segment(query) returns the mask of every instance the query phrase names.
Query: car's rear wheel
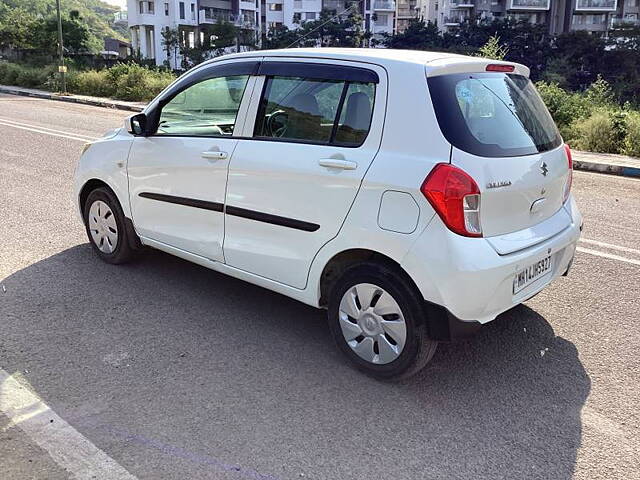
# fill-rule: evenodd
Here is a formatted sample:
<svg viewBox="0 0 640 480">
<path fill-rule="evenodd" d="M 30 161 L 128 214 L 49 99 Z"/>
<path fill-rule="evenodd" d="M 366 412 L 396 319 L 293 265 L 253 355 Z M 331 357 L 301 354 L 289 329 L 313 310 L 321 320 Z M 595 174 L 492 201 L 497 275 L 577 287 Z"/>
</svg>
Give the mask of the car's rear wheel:
<svg viewBox="0 0 640 480">
<path fill-rule="evenodd" d="M 373 263 L 364 263 L 347 270 L 334 285 L 330 293 L 328 313 L 331 331 L 340 349 L 358 368 L 375 377 L 386 379 L 399 379 L 408 377 L 420 371 L 434 355 L 438 343 L 428 338 L 425 314 L 419 294 L 409 280 L 402 274 L 387 266 Z"/>
<path fill-rule="evenodd" d="M 130 240 L 121 206 L 113 193 L 108 188 L 100 187 L 90 192 L 84 206 L 84 217 L 87 234 L 92 247 L 99 257 L 106 262 L 113 264 L 119 264 L 129 262 L 133 256 L 133 250 L 130 245 Z"/>
</svg>

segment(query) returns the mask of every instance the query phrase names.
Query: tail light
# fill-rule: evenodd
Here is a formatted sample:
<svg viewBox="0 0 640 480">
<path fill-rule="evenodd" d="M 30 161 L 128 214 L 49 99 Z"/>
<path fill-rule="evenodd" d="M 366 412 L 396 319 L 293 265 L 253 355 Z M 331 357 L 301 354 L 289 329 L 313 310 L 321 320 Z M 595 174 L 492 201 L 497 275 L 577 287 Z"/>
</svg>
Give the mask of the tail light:
<svg viewBox="0 0 640 480">
<path fill-rule="evenodd" d="M 565 184 L 564 193 L 564 197 L 563 202 L 566 202 L 570 194 L 571 189 L 572 185 L 573 165 L 572 156 L 571 151 L 569 145 L 565 144 L 564 143 L 564 147 L 568 163 L 569 174 L 567 180 Z"/>
<path fill-rule="evenodd" d="M 480 221 L 480 191 L 472 177 L 462 170 L 449 164 L 441 163 L 434 167 L 421 186 L 421 191 L 448 228 L 459 235 L 470 237 L 482 237 L 482 232 Z"/>
</svg>

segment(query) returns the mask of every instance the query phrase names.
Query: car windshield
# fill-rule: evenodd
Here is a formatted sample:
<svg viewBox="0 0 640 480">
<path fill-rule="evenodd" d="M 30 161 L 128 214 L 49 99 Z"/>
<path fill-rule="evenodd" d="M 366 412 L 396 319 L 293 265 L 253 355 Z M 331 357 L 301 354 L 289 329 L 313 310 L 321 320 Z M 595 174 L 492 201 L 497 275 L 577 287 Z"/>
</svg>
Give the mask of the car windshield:
<svg viewBox="0 0 640 480">
<path fill-rule="evenodd" d="M 438 122 L 443 134 L 452 145 L 471 154 L 486 157 L 502 157 L 534 154 L 550 150 L 560 145 L 562 141 L 555 124 L 530 80 L 522 75 L 495 73 L 468 73 L 432 77 L 427 79 Z"/>
</svg>

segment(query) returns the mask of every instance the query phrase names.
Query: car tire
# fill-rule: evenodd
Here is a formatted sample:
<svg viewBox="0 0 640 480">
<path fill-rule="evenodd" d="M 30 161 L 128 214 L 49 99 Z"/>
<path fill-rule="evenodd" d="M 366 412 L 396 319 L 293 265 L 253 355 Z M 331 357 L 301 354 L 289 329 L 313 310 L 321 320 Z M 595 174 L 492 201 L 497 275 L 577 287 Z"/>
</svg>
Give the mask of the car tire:
<svg viewBox="0 0 640 480">
<path fill-rule="evenodd" d="M 131 246 L 130 235 L 120 203 L 112 191 L 103 187 L 99 187 L 90 192 L 85 202 L 83 212 L 85 227 L 89 241 L 97 255 L 104 261 L 111 264 L 122 264 L 130 261 L 135 254 Z"/>
<path fill-rule="evenodd" d="M 386 380 L 398 380 L 410 377 L 420 371 L 432 358 L 437 348 L 437 342 L 429 338 L 427 332 L 427 320 L 422 298 L 412 282 L 401 272 L 384 264 L 362 263 L 347 270 L 333 285 L 328 300 L 328 317 L 330 330 L 339 348 L 358 369 L 374 377 Z"/>
</svg>

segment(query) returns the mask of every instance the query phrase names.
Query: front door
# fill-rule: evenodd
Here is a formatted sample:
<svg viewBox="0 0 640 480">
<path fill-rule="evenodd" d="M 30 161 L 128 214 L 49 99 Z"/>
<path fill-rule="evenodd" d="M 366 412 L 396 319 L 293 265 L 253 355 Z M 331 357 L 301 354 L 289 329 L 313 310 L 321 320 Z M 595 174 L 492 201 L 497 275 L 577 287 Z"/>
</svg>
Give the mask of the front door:
<svg viewBox="0 0 640 480">
<path fill-rule="evenodd" d="M 149 137 L 135 137 L 129 157 L 128 166 L 130 199 L 134 225 L 140 236 L 213 260 L 223 261 L 222 244 L 224 236 L 224 220 L 223 213 L 228 166 L 238 142 L 233 135 L 240 105 L 250 75 L 233 75 L 209 78 L 186 87 L 161 108 L 157 132 Z"/>
<path fill-rule="evenodd" d="M 312 260 L 322 246 L 336 236 L 352 204 L 363 177 L 379 148 L 386 93 L 386 79 L 382 70 L 359 69 L 355 67 L 301 62 L 265 61 L 261 67 L 250 111 L 256 111 L 255 119 L 248 117 L 243 138 L 238 145 L 230 166 L 226 200 L 224 255 L 226 263 L 236 268 L 298 288 L 304 288 Z"/>
</svg>

